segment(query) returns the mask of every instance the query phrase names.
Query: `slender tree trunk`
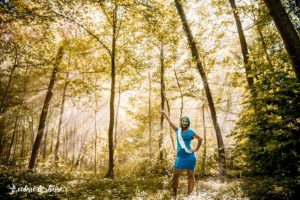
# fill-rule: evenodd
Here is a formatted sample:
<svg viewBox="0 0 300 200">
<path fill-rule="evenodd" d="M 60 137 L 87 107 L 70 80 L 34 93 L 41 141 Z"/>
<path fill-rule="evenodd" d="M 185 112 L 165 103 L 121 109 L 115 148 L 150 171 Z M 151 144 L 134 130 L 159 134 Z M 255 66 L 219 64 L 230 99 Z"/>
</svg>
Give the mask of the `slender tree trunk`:
<svg viewBox="0 0 300 200">
<path fill-rule="evenodd" d="M 46 131 L 45 132 L 44 139 L 43 148 L 44 146 L 43 151 L 43 157 L 44 161 L 46 157 L 47 143 L 47 138 L 49 126 L 47 125 Z"/>
<path fill-rule="evenodd" d="M 5 109 L 7 97 L 9 92 L 9 90 L 13 76 L 14 72 L 16 69 L 18 65 L 19 59 L 19 53 L 17 48 L 16 48 L 14 63 L 10 72 L 10 73 L 7 85 L 6 84 L 4 95 L 3 94 L 0 106 L 0 111 L 1 115 L 4 114 L 4 110 L 7 110 Z"/>
<path fill-rule="evenodd" d="M 95 134 L 94 151 L 94 171 L 96 175 L 97 172 L 97 139 L 98 141 L 97 134 L 97 110 L 98 106 L 97 99 L 96 90 L 95 91 L 95 103 L 94 120 L 94 128 Z M 96 89 L 97 82 L 97 80 L 95 80 L 95 85 L 94 85 Z M 73 150 L 74 152 L 74 143 L 72 143 Z M 73 140 L 74 142 L 74 137 Z M 74 131 L 74 128 L 73 129 Z M 73 164 L 73 161 L 72 162 Z"/>
<path fill-rule="evenodd" d="M 2 159 L 3 149 L 3 141 L 5 133 L 5 130 L 6 118 L 2 116 L 0 116 L 0 156 Z"/>
<path fill-rule="evenodd" d="M 260 40 L 261 41 L 264 52 L 266 59 L 267 60 L 271 70 L 274 71 L 274 67 L 272 63 L 271 59 L 267 51 L 267 46 L 266 41 L 263 35 L 262 31 L 259 26 L 257 26 L 257 30 Z"/>
<path fill-rule="evenodd" d="M 0 156 L 2 156 L 3 148 L 3 141 L 5 134 L 5 123 L 6 119 L 5 115 L 8 108 L 6 104 L 7 104 L 7 99 L 9 91 L 14 72 L 16 69 L 18 65 L 19 59 L 19 52 L 17 48 L 15 50 L 15 56 L 14 63 L 10 72 L 10 73 L 7 85 L 5 87 L 5 91 L 3 96 L 2 97 L 0 107 Z"/>
<path fill-rule="evenodd" d="M 96 175 L 97 171 L 97 109 L 96 111 L 97 107 L 97 103 L 96 102 L 96 107 L 94 115 L 94 126 L 95 136 L 94 149 L 95 147 L 94 152 L 94 171 Z M 96 98 L 95 101 L 97 101 Z M 73 150 L 74 152 L 74 149 Z"/>
<path fill-rule="evenodd" d="M 68 151 L 69 137 L 69 129 L 70 131 L 69 127 L 67 128 L 66 126 L 65 134 L 66 132 L 65 137 L 65 161 L 68 161 Z"/>
<path fill-rule="evenodd" d="M 14 123 L 14 127 L 12 136 L 8 152 L 6 156 L 6 164 L 10 163 L 9 162 L 9 160 L 12 150 L 16 135 L 18 123 L 19 122 L 20 108 L 17 112 L 17 115 Z"/>
<path fill-rule="evenodd" d="M 62 127 L 62 123 L 63 119 L 64 110 L 66 95 L 67 88 L 69 83 L 68 79 L 69 73 L 67 73 L 67 75 L 63 91 L 62 101 L 61 105 L 60 116 L 58 128 L 57 138 L 55 150 L 55 161 L 58 161 L 59 160 L 59 156 L 60 140 Z"/>
<path fill-rule="evenodd" d="M 38 157 L 38 153 L 40 146 L 41 141 L 43 137 L 45 125 L 46 121 L 51 98 L 52 98 L 53 90 L 55 83 L 58 71 L 58 67 L 62 59 L 64 53 L 63 50 L 64 50 L 62 45 L 58 50 L 58 51 L 52 74 L 48 88 L 44 104 L 42 110 L 39 123 L 37 136 L 36 137 L 31 156 L 29 163 L 29 169 L 33 169 L 35 167 L 37 158 Z"/>
<path fill-rule="evenodd" d="M 216 111 L 214 105 L 214 104 L 210 90 L 205 72 L 204 71 L 203 66 L 200 60 L 199 53 L 190 28 L 187 22 L 185 14 L 180 0 L 175 0 L 175 4 L 179 15 L 181 19 L 189 44 L 191 52 L 192 55 L 197 64 L 197 68 L 203 81 L 204 87 L 206 93 L 208 104 L 210 109 L 211 115 L 213 121 L 214 127 L 216 134 L 218 147 L 219 159 L 219 176 L 222 178 L 225 174 L 226 163 L 225 162 L 225 150 L 221 132 L 220 129 L 217 119 Z"/>
<path fill-rule="evenodd" d="M 183 104 L 184 100 L 183 98 L 184 98 L 181 87 L 181 85 L 180 85 L 178 77 L 176 72 L 174 69 L 174 73 L 176 78 L 177 83 L 180 93 L 181 102 L 180 113 L 180 120 L 182 117 L 183 110 L 184 106 L 184 102 Z"/>
<path fill-rule="evenodd" d="M 25 149 L 26 133 L 26 114 L 27 116 L 26 111 L 25 109 L 23 124 L 22 137 L 22 138 L 21 154 L 20 155 L 22 159 L 25 153 Z M 24 88 L 22 98 L 22 105 L 24 102 L 27 89 L 28 78 L 29 78 L 28 76 L 29 64 L 28 64 L 26 69 L 24 83 Z"/>
<path fill-rule="evenodd" d="M 28 122 L 30 127 L 31 139 L 30 138 L 31 146 L 31 151 L 32 151 L 34 143 L 35 134 L 34 133 L 34 118 L 35 117 L 31 116 L 31 122 L 28 115 Z"/>
<path fill-rule="evenodd" d="M 114 109 L 115 89 L 115 81 L 116 61 L 116 41 L 117 21 L 117 11 L 118 7 L 115 3 L 114 5 L 113 14 L 112 26 L 113 24 L 112 31 L 113 33 L 112 38 L 112 42 L 111 61 L 111 85 L 110 104 L 110 117 L 108 134 L 109 150 L 109 165 L 108 170 L 105 176 L 107 178 L 114 178 L 114 152 L 113 147 L 114 147 L 113 143 L 114 115 Z"/>
<path fill-rule="evenodd" d="M 261 25 L 259 24 L 258 23 L 259 20 L 257 20 L 255 15 L 254 8 L 254 4 L 253 0 L 251 0 L 252 10 L 253 20 L 254 24 L 257 24 L 256 27 L 257 32 L 259 37 L 259 39 L 261 42 L 263 49 L 266 59 L 271 70 L 274 71 L 274 67 L 272 63 L 271 59 L 267 51 L 268 47 L 267 49 L 267 44 L 264 36 L 263 33 Z M 259 14 L 261 13 L 258 10 Z"/>
<path fill-rule="evenodd" d="M 161 43 L 160 54 L 160 66 L 161 64 L 160 73 L 160 77 L 161 91 L 160 89 L 161 95 L 161 109 L 164 110 L 165 98 L 165 92 L 164 75 L 164 47 L 163 43 Z M 165 159 L 163 157 L 163 146 L 162 148 L 163 142 L 163 128 L 164 116 L 165 115 L 161 114 L 160 123 L 160 129 L 159 146 L 159 159 L 161 160 Z"/>
<path fill-rule="evenodd" d="M 82 151 L 84 150 L 86 135 L 85 133 L 85 135 L 81 135 L 80 142 L 81 140 L 80 148 L 77 159 L 75 165 L 78 166 L 80 162 L 80 160 L 82 160 L 83 159 L 84 155 L 82 156 L 82 154 L 84 154 Z M 80 158 L 82 157 L 82 159 Z"/>
<path fill-rule="evenodd" d="M 75 163 L 75 146 L 76 132 L 76 123 L 74 118 L 73 129 L 73 134 L 72 138 L 73 136 L 72 145 L 72 153 L 73 151 L 72 156 L 72 165 L 76 164 Z"/>
<path fill-rule="evenodd" d="M 203 101 L 202 108 L 202 114 L 203 130 L 203 155 L 202 160 L 201 171 L 204 172 L 205 172 L 206 160 L 206 145 L 207 141 L 206 136 L 206 129 L 205 114 L 205 104 Z"/>
<path fill-rule="evenodd" d="M 149 135 L 149 158 L 151 161 L 152 157 L 152 125 L 151 108 L 151 94 L 152 90 L 151 75 L 151 66 L 149 66 L 148 79 L 149 77 L 149 88 L 148 105 L 148 119 Z"/>
<path fill-rule="evenodd" d="M 119 80 L 118 96 L 118 100 L 116 113 L 115 126 L 114 142 L 114 152 L 115 150 L 117 145 L 117 141 L 118 127 L 118 119 L 119 111 L 121 96 L 121 87 L 120 89 L 121 85 L 120 84 L 121 80 Z"/>
<path fill-rule="evenodd" d="M 173 132 L 171 126 L 169 129 L 170 138 L 172 143 L 173 150 L 175 151 L 175 145 L 173 137 Z M 167 97 L 165 97 L 165 99 L 167 106 L 168 111 L 168 115 L 171 116 L 170 107 L 169 102 Z"/>
<path fill-rule="evenodd" d="M 25 154 L 25 148 L 26 142 L 25 144 L 26 138 L 26 123 L 25 119 L 23 123 L 22 136 L 22 140 L 21 151 L 20 156 L 23 160 L 23 158 Z"/>
<path fill-rule="evenodd" d="M 15 145 L 13 145 L 12 161 L 12 163 L 11 161 L 12 165 L 18 164 L 17 163 L 17 158 L 16 158 L 17 156 L 17 152 L 19 140 L 19 130 L 16 131 L 15 141 Z"/>
<path fill-rule="evenodd" d="M 51 131 L 51 138 L 50 151 L 51 155 L 53 151 L 53 146 L 54 132 L 54 128 L 52 128 Z"/>
<path fill-rule="evenodd" d="M 238 11 L 235 0 L 229 0 L 233 13 L 235 19 L 239 37 L 242 53 L 243 59 L 248 85 L 252 91 L 253 93 L 253 82 L 254 84 L 253 76 L 249 75 L 251 74 L 251 68 L 249 64 L 248 46 L 246 40 L 243 30 L 242 24 L 239 16 Z"/>
<path fill-rule="evenodd" d="M 288 16 L 280 0 L 264 0 L 265 3 L 269 10 L 272 17 L 284 43 L 286 49 L 290 59 L 299 83 L 300 81 L 300 39 L 298 34 L 296 30 Z"/>
</svg>

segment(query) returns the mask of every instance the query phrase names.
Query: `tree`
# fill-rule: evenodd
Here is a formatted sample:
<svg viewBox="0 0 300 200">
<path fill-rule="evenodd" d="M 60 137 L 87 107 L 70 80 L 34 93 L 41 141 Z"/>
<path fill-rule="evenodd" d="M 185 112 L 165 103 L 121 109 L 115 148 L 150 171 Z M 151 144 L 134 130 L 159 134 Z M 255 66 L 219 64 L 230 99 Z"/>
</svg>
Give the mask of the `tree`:
<svg viewBox="0 0 300 200">
<path fill-rule="evenodd" d="M 61 139 L 61 135 L 62 123 L 64 111 L 65 105 L 66 93 L 69 82 L 66 80 L 65 82 L 65 84 L 63 89 L 62 100 L 60 114 L 59 122 L 58 126 L 58 130 L 56 143 L 55 150 L 55 160 L 58 161 L 59 159 L 59 148 L 61 140 L 59 139 Z M 67 77 L 65 78 L 68 79 L 68 74 L 67 72 Z"/>
<path fill-rule="evenodd" d="M 242 24 L 239 16 L 237 7 L 235 1 L 236 0 L 229 0 L 233 13 L 235 19 L 239 37 L 242 53 L 245 70 L 246 74 L 246 77 L 248 84 L 253 94 L 254 93 L 253 86 L 254 81 L 253 78 L 254 77 L 252 73 L 251 72 L 251 67 L 249 64 L 249 57 L 248 48 L 245 36 L 243 30 Z"/>
<path fill-rule="evenodd" d="M 225 175 L 226 162 L 225 161 L 225 150 L 221 132 L 217 119 L 214 103 L 212 97 L 208 83 L 205 72 L 204 70 L 200 59 L 198 50 L 195 42 L 190 28 L 187 22 L 186 18 L 181 1 L 179 0 L 175 0 L 175 5 L 182 22 L 183 27 L 188 41 L 192 56 L 196 62 L 197 68 L 203 81 L 207 99 L 209 106 L 216 134 L 218 146 L 219 160 L 219 176 L 222 177 Z"/>
<path fill-rule="evenodd" d="M 57 52 L 52 73 L 47 92 L 44 103 L 41 113 L 40 118 L 37 135 L 35 140 L 30 159 L 28 168 L 31 169 L 35 167 L 39 149 L 40 148 L 40 144 L 43 137 L 48 111 L 48 110 L 53 93 L 53 90 L 55 83 L 58 71 L 58 68 L 62 59 L 64 52 L 64 45 L 61 45 L 58 50 Z"/>
<path fill-rule="evenodd" d="M 265 3 L 268 8 L 277 28 L 284 42 L 284 44 L 290 59 L 299 83 L 300 81 L 300 40 L 299 36 L 292 23 L 284 9 L 280 0 L 264 0 Z"/>
<path fill-rule="evenodd" d="M 110 107 L 110 115 L 108 135 L 109 147 L 109 165 L 108 170 L 105 176 L 106 177 L 113 178 L 114 176 L 114 152 L 113 147 L 114 149 L 113 140 L 114 119 L 114 107 L 115 91 L 115 87 L 116 67 L 116 47 L 117 33 L 118 13 L 118 6 L 116 2 L 117 1 L 114 1 L 112 11 L 112 33 L 111 54 L 111 80 Z"/>
<path fill-rule="evenodd" d="M 164 110 L 165 106 L 166 99 L 165 96 L 165 86 L 164 79 L 165 67 L 164 58 L 164 46 L 163 42 L 161 42 L 160 53 L 160 84 L 161 90 L 160 88 L 161 105 L 161 109 Z M 164 115 L 161 114 L 160 123 L 160 128 L 159 145 L 159 158 L 162 162 L 163 158 L 163 149 L 162 145 L 163 141 L 163 129 Z"/>
</svg>

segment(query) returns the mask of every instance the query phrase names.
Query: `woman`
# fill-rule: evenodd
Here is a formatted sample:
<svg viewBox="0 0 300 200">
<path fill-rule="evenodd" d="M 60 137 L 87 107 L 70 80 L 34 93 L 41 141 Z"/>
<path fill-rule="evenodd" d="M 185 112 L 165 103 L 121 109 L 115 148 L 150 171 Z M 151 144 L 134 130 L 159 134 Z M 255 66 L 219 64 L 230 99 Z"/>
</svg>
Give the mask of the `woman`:
<svg viewBox="0 0 300 200">
<path fill-rule="evenodd" d="M 172 178 L 173 184 L 173 194 L 176 198 L 177 192 L 177 190 L 179 182 L 179 178 L 183 171 L 187 169 L 188 183 L 188 195 L 190 195 L 193 190 L 195 182 L 195 178 L 194 171 L 196 163 L 196 157 L 194 152 L 198 151 L 200 147 L 202 142 L 202 138 L 197 134 L 196 134 L 194 130 L 190 129 L 190 119 L 186 116 L 181 118 L 181 124 L 180 128 L 177 128 L 168 116 L 166 111 L 165 110 L 161 110 L 162 115 L 163 114 L 173 130 L 176 132 L 177 138 L 177 154 L 176 159 L 174 165 L 173 180 Z M 198 141 L 198 143 L 196 149 L 192 150 L 191 149 L 191 140 L 194 139 L 195 137 Z"/>
</svg>

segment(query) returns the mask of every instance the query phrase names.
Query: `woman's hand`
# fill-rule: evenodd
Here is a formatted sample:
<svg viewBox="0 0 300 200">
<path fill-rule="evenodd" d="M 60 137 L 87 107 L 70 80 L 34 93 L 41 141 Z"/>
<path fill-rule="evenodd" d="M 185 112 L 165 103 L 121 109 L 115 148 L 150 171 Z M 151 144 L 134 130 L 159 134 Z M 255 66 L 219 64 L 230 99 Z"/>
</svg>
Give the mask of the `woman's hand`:
<svg viewBox="0 0 300 200">
<path fill-rule="evenodd" d="M 198 143 L 196 149 L 190 151 L 194 152 L 198 151 L 201 145 L 203 139 L 197 134 L 196 133 L 193 135 L 195 139 L 196 138 L 198 141 Z"/>
</svg>

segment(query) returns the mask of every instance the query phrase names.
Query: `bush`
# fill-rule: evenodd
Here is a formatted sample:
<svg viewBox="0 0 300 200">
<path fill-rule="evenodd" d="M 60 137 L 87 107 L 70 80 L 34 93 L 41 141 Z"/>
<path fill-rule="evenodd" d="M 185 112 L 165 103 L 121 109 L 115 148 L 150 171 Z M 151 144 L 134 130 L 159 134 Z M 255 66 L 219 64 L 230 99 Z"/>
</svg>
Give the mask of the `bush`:
<svg viewBox="0 0 300 200">
<path fill-rule="evenodd" d="M 276 72 L 276 74 L 268 73 L 260 78 L 255 84 L 256 96 L 251 98 L 245 102 L 245 108 L 241 114 L 241 117 L 237 125 L 237 128 L 233 134 L 237 142 L 235 150 L 235 164 L 247 171 L 257 174 L 289 174 L 296 175 L 298 172 L 299 161 L 300 139 L 300 85 L 295 78 L 290 78 L 286 72 Z"/>
</svg>

